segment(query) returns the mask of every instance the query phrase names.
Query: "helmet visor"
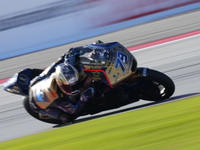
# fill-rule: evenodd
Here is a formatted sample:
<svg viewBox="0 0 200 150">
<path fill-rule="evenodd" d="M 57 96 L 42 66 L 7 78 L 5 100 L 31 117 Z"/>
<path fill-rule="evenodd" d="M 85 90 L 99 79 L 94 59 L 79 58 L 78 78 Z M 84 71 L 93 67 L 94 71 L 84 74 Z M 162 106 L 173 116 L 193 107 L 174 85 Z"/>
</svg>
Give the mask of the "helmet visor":
<svg viewBox="0 0 200 150">
<path fill-rule="evenodd" d="M 65 85 L 73 85 L 77 83 L 78 79 L 78 73 L 76 69 L 70 65 L 60 64 L 62 65 L 57 66 L 56 69 L 57 79 L 58 77 L 59 82 Z"/>
<path fill-rule="evenodd" d="M 80 91 L 77 84 L 73 85 L 62 85 L 64 84 L 60 85 L 62 89 L 63 92 L 68 95 L 75 95 Z"/>
</svg>

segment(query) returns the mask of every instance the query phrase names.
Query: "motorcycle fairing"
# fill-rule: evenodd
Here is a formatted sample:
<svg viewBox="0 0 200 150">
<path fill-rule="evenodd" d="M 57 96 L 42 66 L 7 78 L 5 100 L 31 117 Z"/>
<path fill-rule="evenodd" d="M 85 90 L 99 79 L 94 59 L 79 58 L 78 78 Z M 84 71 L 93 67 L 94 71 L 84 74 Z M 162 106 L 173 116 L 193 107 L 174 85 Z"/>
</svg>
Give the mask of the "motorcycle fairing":
<svg viewBox="0 0 200 150">
<path fill-rule="evenodd" d="M 81 51 L 84 51 L 85 47 L 87 50 L 90 49 L 91 53 L 83 53 L 83 55 L 80 55 L 81 61 L 83 65 L 84 71 L 95 79 L 103 81 L 105 83 L 111 87 L 114 88 L 118 86 L 122 83 L 129 78 L 134 75 L 136 67 L 137 62 L 133 55 L 127 50 L 124 46 L 117 42 L 112 42 L 114 43 L 108 43 L 92 44 L 84 46 Z M 135 69 L 133 69 L 133 65 L 134 67 Z"/>
</svg>

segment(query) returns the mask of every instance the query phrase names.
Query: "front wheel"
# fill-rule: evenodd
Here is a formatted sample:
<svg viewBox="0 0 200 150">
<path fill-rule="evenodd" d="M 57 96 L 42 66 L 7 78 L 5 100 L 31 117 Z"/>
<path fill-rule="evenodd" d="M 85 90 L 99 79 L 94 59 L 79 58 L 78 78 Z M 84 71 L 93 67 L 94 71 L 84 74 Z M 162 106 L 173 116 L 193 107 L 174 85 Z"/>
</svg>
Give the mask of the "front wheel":
<svg viewBox="0 0 200 150">
<path fill-rule="evenodd" d="M 146 77 L 141 77 L 140 82 L 139 80 L 140 87 L 139 94 L 139 98 L 145 100 L 156 101 L 168 99 L 170 97 L 171 97 L 175 90 L 175 86 L 173 81 L 166 75 L 158 71 L 149 69 L 148 76 Z"/>
<path fill-rule="evenodd" d="M 28 97 L 25 97 L 23 103 L 24 107 L 29 114 L 33 117 L 39 120 L 47 123 L 57 124 L 61 124 L 64 123 L 60 120 L 58 120 L 51 118 L 53 119 L 41 119 L 39 116 L 39 114 L 32 110 L 32 108 L 30 106 Z"/>
</svg>

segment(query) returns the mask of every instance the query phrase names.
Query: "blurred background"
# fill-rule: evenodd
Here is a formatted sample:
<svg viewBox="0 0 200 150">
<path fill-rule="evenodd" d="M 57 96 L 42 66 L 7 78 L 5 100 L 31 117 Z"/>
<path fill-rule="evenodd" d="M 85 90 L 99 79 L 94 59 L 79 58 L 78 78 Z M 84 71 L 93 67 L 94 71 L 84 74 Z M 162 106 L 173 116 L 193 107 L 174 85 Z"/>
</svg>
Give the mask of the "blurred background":
<svg viewBox="0 0 200 150">
<path fill-rule="evenodd" d="M 0 0 L 0 60 L 20 55 L 53 47 L 96 36 L 108 33 L 125 28 L 164 18 L 184 12 L 199 8 L 199 0 L 42 0 L 44 1 L 36 0 Z"/>
<path fill-rule="evenodd" d="M 72 47 L 80 46 L 91 43 L 97 40 L 108 42 L 118 41 L 127 48 L 187 33 L 194 31 L 200 30 L 200 0 L 0 0 L 0 142 L 32 134 L 38 133 L 52 129 L 52 125 L 41 122 L 28 115 L 22 104 L 22 97 L 5 92 L 2 85 L 5 81 L 15 73 L 25 68 L 40 68 L 44 69 Z M 185 40 L 180 40 L 156 47 L 150 47 L 144 50 L 132 52 L 138 61 L 138 67 L 148 67 L 165 73 L 171 77 L 176 85 L 176 90 L 172 98 L 179 97 L 190 94 L 199 93 L 199 80 L 200 65 L 199 36 Z M 140 101 L 128 107 L 138 106 L 145 103 Z"/>
</svg>

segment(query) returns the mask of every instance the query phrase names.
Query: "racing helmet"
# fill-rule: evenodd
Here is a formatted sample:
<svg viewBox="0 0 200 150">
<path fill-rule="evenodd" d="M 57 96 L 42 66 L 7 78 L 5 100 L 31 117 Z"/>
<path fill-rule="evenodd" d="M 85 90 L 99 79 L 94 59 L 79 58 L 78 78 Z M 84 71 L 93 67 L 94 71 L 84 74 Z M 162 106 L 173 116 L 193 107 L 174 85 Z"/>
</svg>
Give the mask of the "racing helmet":
<svg viewBox="0 0 200 150">
<path fill-rule="evenodd" d="M 66 95 L 70 95 L 71 96 L 75 95 L 79 93 L 80 89 L 77 83 L 78 81 L 78 73 L 77 69 L 72 66 L 72 65 L 66 63 L 62 63 L 57 66 L 56 65 L 55 78 L 57 83 L 62 92 L 66 94 Z"/>
</svg>

